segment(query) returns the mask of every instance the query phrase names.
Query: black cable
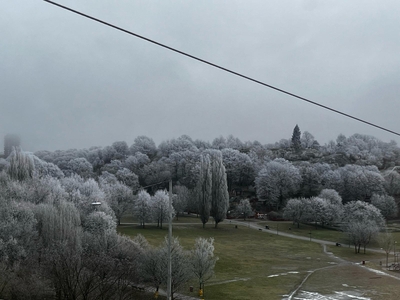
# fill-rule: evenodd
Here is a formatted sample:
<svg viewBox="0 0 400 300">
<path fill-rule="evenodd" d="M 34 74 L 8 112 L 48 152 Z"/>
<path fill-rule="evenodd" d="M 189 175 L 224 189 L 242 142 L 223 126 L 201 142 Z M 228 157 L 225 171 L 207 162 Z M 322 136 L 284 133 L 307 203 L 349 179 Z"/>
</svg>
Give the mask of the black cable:
<svg viewBox="0 0 400 300">
<path fill-rule="evenodd" d="M 277 91 L 288 95 L 309 103 L 342 115 L 355 120 L 396 135 L 400 137 L 400 133 L 391 130 L 375 124 L 340 111 L 321 104 L 300 96 L 276 87 L 255 79 L 223 67 L 200 58 L 176 49 L 145 37 L 135 33 L 114 25 L 93 17 L 75 10 L 59 4 L 52 1 L 46 0 L 42 0 L 69 11 L 105 25 L 134 36 L 172 51 L 201 62 L 222 70 L 240 77 L 264 86 Z"/>
</svg>

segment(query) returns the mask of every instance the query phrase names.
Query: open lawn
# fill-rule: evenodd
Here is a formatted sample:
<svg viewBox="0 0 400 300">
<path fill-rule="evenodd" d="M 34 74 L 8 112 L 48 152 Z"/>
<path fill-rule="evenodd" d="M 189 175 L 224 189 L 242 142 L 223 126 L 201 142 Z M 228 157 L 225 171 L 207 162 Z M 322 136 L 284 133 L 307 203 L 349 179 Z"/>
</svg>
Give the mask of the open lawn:
<svg viewBox="0 0 400 300">
<path fill-rule="evenodd" d="M 324 253 L 322 246 L 316 243 L 277 236 L 273 231 L 267 233 L 248 228 L 245 223 L 237 228 L 227 220 L 220 224 L 216 230 L 210 222 L 204 230 L 198 218 L 186 217 L 180 217 L 180 225 L 176 224 L 173 229 L 173 235 L 179 237 L 182 245 L 188 250 L 192 247 L 196 237 L 215 237 L 215 253 L 219 258 L 215 270 L 216 276 L 205 285 L 205 299 L 241 299 L 283 299 L 298 287 L 311 270 L 321 269 L 310 276 L 306 283 L 300 290 L 308 290 L 328 294 L 337 291 L 354 291 L 356 288 L 350 288 L 343 285 L 362 287 L 360 282 L 376 275 L 357 266 L 355 266 L 363 275 L 358 279 L 351 276 L 351 270 L 347 271 L 351 265 L 344 267 L 346 279 L 336 281 L 330 284 L 330 276 L 337 276 L 343 268 L 333 264 L 331 256 Z M 144 230 L 135 225 L 125 225 L 118 228 L 119 232 L 130 236 L 134 236 L 139 233 L 145 236 L 152 245 L 158 246 L 167 234 L 167 225 L 162 230 L 153 225 L 149 225 Z M 341 256 L 351 261 L 359 262 L 366 260 L 367 264 L 379 269 L 379 261 L 385 259 L 386 255 L 371 253 L 354 255 L 353 248 L 341 247 L 328 247 L 327 250 L 337 256 Z M 370 299 L 383 299 L 372 294 L 383 296 L 396 281 L 390 278 L 382 277 L 381 281 L 388 283 L 372 286 Z M 189 285 L 197 286 L 196 282 L 190 282 L 182 293 L 196 297 L 196 293 L 189 293 Z M 318 280 L 323 280 L 318 276 L 319 272 L 328 279 L 321 285 Z M 325 232 L 320 238 L 328 235 L 328 230 L 319 230 Z M 300 233 L 307 237 L 307 227 L 304 232 Z M 398 299 L 398 297 L 393 298 L 385 297 L 385 299 Z"/>
<path fill-rule="evenodd" d="M 310 237 L 310 231 L 311 233 L 311 238 L 325 240 L 333 242 L 337 242 L 342 244 L 342 246 L 349 246 L 349 239 L 347 235 L 343 232 L 339 230 L 335 230 L 318 226 L 318 227 L 308 224 L 300 224 L 300 228 L 297 228 L 297 224 L 295 225 L 290 221 L 261 221 L 252 219 L 243 223 L 251 222 L 263 227 L 267 225 L 276 233 L 275 231 L 288 233 L 306 237 Z M 400 223 L 388 223 L 387 227 L 390 233 L 391 232 L 395 241 L 398 241 L 400 250 Z M 377 240 L 372 240 L 367 247 L 379 249 L 381 248 Z"/>
</svg>

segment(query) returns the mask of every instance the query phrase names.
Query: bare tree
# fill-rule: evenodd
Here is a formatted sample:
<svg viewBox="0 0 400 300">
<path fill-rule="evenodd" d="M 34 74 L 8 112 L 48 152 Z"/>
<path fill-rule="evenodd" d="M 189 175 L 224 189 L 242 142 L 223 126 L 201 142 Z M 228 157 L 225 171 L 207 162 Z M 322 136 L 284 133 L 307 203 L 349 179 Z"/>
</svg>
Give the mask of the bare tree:
<svg viewBox="0 0 400 300">
<path fill-rule="evenodd" d="M 199 289 L 204 291 L 204 285 L 214 274 L 214 269 L 216 262 L 219 258 L 214 256 L 214 239 L 212 238 L 206 239 L 201 237 L 196 239 L 194 248 L 191 252 L 190 259 L 191 268 L 193 273 L 199 282 Z"/>
<path fill-rule="evenodd" d="M 246 220 L 246 217 L 251 215 L 253 214 L 253 210 L 250 203 L 248 199 L 242 199 L 238 205 L 236 209 L 238 214 L 241 215 L 243 215 L 244 220 Z"/>
<path fill-rule="evenodd" d="M 378 240 L 380 245 L 385 252 L 386 254 L 386 267 L 388 267 L 388 257 L 391 251 L 394 247 L 394 240 L 392 234 L 387 231 L 380 233 Z"/>
<path fill-rule="evenodd" d="M 151 199 L 151 203 L 153 214 L 154 219 L 157 220 L 158 226 L 162 229 L 163 222 L 169 220 L 169 197 L 168 193 L 164 190 L 158 190 L 155 194 Z M 172 216 L 176 215 L 175 214 L 174 208 L 172 208 Z"/>
<path fill-rule="evenodd" d="M 150 220 L 152 216 L 151 203 L 151 197 L 146 191 L 142 190 L 138 193 L 138 196 L 134 203 L 134 206 L 133 213 L 138 219 L 142 227 L 145 228 L 145 223 L 149 221 Z"/>
<path fill-rule="evenodd" d="M 171 275 L 171 296 L 174 300 L 174 294 L 181 289 L 182 286 L 192 278 L 192 273 L 190 268 L 189 259 L 189 253 L 183 249 L 179 242 L 179 238 L 173 237 L 171 241 L 171 268 L 172 266 Z M 167 237 L 166 237 L 161 247 L 161 255 L 163 258 L 161 262 L 162 264 L 162 274 L 164 274 L 163 281 L 165 285 L 167 282 L 167 276 L 164 276 L 167 274 L 168 266 L 166 258 L 168 254 L 168 241 Z"/>
</svg>

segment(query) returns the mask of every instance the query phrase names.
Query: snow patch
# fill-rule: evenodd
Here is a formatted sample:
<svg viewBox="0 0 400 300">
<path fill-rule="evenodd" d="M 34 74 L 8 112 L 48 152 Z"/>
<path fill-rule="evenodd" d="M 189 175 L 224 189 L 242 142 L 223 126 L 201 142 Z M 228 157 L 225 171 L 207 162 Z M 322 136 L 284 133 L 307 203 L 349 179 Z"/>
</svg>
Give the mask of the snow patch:
<svg viewBox="0 0 400 300">
<path fill-rule="evenodd" d="M 301 300 L 371 300 L 370 298 L 362 297 L 360 293 L 356 292 L 352 292 L 346 291 L 339 292 L 335 291 L 334 294 L 327 295 L 323 295 L 317 292 L 301 291 L 298 296 L 297 296 L 292 299 Z M 284 299 L 282 300 L 286 299 L 288 298 L 282 298 Z"/>
</svg>

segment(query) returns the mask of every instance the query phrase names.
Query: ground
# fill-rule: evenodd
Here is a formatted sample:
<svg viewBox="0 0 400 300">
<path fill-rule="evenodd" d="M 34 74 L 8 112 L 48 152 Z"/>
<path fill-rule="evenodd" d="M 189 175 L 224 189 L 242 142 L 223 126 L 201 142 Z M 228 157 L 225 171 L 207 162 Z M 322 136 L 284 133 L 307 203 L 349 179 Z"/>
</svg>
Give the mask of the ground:
<svg viewBox="0 0 400 300">
<path fill-rule="evenodd" d="M 384 253 L 369 251 L 365 254 L 354 254 L 353 248 L 348 248 L 343 233 L 302 225 L 300 230 L 294 229 L 291 223 L 283 222 L 277 223 L 269 222 L 270 231 L 265 229 L 265 222 L 259 223 L 255 220 L 238 223 L 234 220 L 226 220 L 220 224 L 218 229 L 214 229 L 212 224 L 207 224 L 204 230 L 198 218 L 190 217 L 180 217 L 179 221 L 173 225 L 173 235 L 178 236 L 183 246 L 188 249 L 193 246 L 195 237 L 215 237 L 215 253 L 219 258 L 215 270 L 216 276 L 205 285 L 205 299 L 242 299 L 349 299 L 354 296 L 358 299 L 400 299 L 400 289 L 396 288 L 400 283 L 397 272 L 389 272 L 393 277 L 378 273 L 383 271 L 379 261 L 385 261 L 386 257 Z M 118 230 L 122 233 L 131 236 L 141 233 L 154 245 L 159 245 L 167 233 L 167 228 L 159 229 L 154 225 L 149 224 L 146 229 L 141 229 L 131 220 L 125 218 L 125 225 L 120 226 Z M 181 293 L 195 297 L 195 292 L 189 293 L 189 285 L 196 286 L 196 282 L 191 282 Z M 284 236 L 283 234 L 291 234 L 303 236 L 304 241 Z M 317 237 L 322 240 L 332 240 L 326 246 L 316 241 Z M 342 247 L 334 247 L 335 241 L 342 241 Z M 311 243 L 309 233 L 311 229 Z M 366 261 L 364 266 L 361 261 Z"/>
</svg>

